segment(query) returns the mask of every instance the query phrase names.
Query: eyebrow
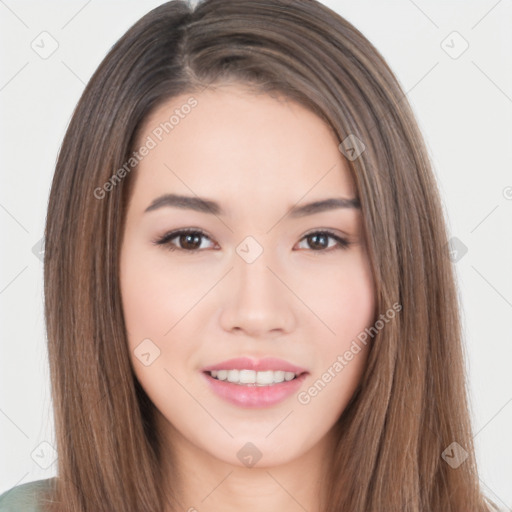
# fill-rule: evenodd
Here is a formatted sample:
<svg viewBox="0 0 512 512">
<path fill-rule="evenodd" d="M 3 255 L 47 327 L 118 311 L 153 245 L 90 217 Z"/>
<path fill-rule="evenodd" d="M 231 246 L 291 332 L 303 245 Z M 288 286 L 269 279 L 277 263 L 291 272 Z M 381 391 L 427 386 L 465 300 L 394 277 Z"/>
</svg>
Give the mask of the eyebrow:
<svg viewBox="0 0 512 512">
<path fill-rule="evenodd" d="M 226 215 L 220 204 L 212 200 L 204 198 L 171 194 L 165 194 L 153 200 L 151 204 L 145 209 L 145 212 L 153 211 L 163 207 L 172 207 L 191 210 L 203 213 L 218 215 Z M 295 206 L 288 210 L 287 214 L 294 218 L 302 217 L 334 209 L 343 208 L 352 208 L 356 209 L 360 208 L 360 202 L 358 198 L 328 198 L 299 206 Z"/>
</svg>

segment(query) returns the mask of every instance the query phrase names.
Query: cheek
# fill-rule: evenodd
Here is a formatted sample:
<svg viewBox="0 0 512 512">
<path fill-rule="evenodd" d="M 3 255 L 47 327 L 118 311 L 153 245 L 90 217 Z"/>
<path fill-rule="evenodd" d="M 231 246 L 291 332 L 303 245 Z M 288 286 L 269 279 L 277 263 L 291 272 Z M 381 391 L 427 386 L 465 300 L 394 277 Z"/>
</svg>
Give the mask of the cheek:
<svg viewBox="0 0 512 512">
<path fill-rule="evenodd" d="M 194 304 L 202 294 L 201 281 L 198 277 L 181 271 L 179 265 L 171 264 L 171 257 L 167 258 L 153 249 L 145 250 L 134 244 L 132 248 L 128 243 L 124 250 L 121 260 L 121 290 L 122 302 L 126 325 L 131 343 L 141 338 L 153 338 L 167 340 L 170 336 L 170 332 L 179 321 Z"/>
<path fill-rule="evenodd" d="M 146 258 L 139 257 L 136 248 L 132 252 L 127 251 L 126 257 L 121 259 L 121 296 L 130 357 L 133 369 L 137 379 L 152 401 L 161 412 L 168 408 L 185 407 L 188 403 L 181 400 L 180 388 L 173 376 L 180 382 L 184 381 L 181 375 L 177 373 L 173 360 L 186 361 L 193 347 L 185 343 L 173 343 L 178 338 L 179 326 L 173 327 L 183 315 L 181 296 L 176 291 L 176 277 L 172 277 L 172 289 L 170 285 L 170 277 L 163 273 Z M 169 402 L 169 396 L 173 396 L 173 400 Z"/>
<path fill-rule="evenodd" d="M 171 319 L 165 314 L 169 309 L 169 302 L 172 302 L 172 294 L 165 294 L 162 286 L 146 278 L 143 269 L 139 268 L 127 268 L 126 277 L 122 286 L 122 301 L 125 321 L 131 348 L 145 338 L 155 339 L 161 337 L 171 326 Z"/>
<path fill-rule="evenodd" d="M 365 330 L 373 325 L 375 314 L 375 296 L 374 283 L 368 260 L 362 252 L 355 252 L 345 259 L 343 266 L 334 267 L 317 278 L 316 292 L 313 297 L 316 302 L 315 307 L 325 325 L 320 324 L 315 328 L 318 332 L 322 331 L 323 335 L 314 337 L 317 346 L 315 351 L 318 356 L 317 372 L 312 380 L 317 382 L 316 388 L 311 391 L 311 396 L 317 396 L 315 408 L 333 408 L 334 415 L 341 413 L 360 381 L 371 345 L 371 338 L 365 334 Z M 320 282 L 325 283 L 323 287 L 317 287 Z M 321 397 L 317 390 L 322 390 Z"/>
<path fill-rule="evenodd" d="M 373 323 L 375 312 L 375 296 L 374 283 L 368 260 L 363 251 L 353 251 L 352 253 L 344 255 L 340 265 L 337 261 L 330 265 L 320 266 L 313 276 L 311 272 L 303 274 L 310 277 L 303 280 L 302 295 L 309 298 L 308 304 L 315 313 L 315 321 L 318 329 L 325 333 L 317 338 L 321 342 L 324 352 L 330 353 L 343 350 L 349 345 L 352 339 Z"/>
<path fill-rule="evenodd" d="M 175 375 L 180 381 L 191 376 L 187 373 L 194 365 L 198 347 L 194 336 L 187 330 L 187 313 L 191 311 L 204 291 L 201 279 L 180 271 L 177 265 L 169 266 L 167 258 L 155 258 L 155 251 L 150 251 L 128 241 L 121 254 L 120 271 L 120 281 L 122 305 L 127 333 L 130 356 L 134 370 L 140 382 L 155 402 L 167 400 L 169 389 L 177 386 L 171 375 Z"/>
<path fill-rule="evenodd" d="M 333 320 L 333 329 L 336 333 L 336 338 L 343 341 L 342 345 L 349 345 L 350 341 L 372 324 L 375 314 L 375 296 L 373 284 L 369 270 L 361 266 L 353 269 L 353 271 L 344 275 L 342 282 L 338 283 L 336 289 L 331 289 L 333 297 L 332 304 L 330 309 Z"/>
</svg>

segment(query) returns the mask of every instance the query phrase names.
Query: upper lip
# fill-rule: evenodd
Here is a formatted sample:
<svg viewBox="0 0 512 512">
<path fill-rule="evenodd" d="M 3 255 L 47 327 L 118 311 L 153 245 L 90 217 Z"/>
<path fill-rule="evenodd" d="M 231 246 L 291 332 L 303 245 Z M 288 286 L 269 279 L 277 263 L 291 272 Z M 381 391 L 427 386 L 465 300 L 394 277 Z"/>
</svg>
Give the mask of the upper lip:
<svg viewBox="0 0 512 512">
<path fill-rule="evenodd" d="M 218 370 L 241 370 L 245 369 L 257 371 L 269 371 L 267 370 L 277 371 L 281 370 L 287 372 L 292 372 L 298 375 L 307 372 L 307 370 L 295 365 L 281 359 L 269 357 L 261 359 L 254 359 L 247 357 L 240 357 L 227 360 L 214 365 L 208 366 L 203 368 L 203 372 Z"/>
</svg>

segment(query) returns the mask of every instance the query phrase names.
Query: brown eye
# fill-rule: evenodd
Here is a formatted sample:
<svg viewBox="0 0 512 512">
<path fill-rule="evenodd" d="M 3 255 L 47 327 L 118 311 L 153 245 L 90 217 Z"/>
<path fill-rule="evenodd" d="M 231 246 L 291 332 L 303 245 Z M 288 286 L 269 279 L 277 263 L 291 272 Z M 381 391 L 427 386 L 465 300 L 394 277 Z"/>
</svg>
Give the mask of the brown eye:
<svg viewBox="0 0 512 512">
<path fill-rule="evenodd" d="M 334 251 L 336 248 L 343 249 L 347 248 L 350 245 L 349 241 L 329 231 L 318 231 L 307 234 L 302 240 L 306 240 L 311 249 L 316 252 L 330 252 L 332 248 Z M 329 245 L 329 239 L 333 239 L 336 243 L 330 246 Z"/>
<path fill-rule="evenodd" d="M 167 234 L 154 243 L 158 245 L 163 245 L 171 251 L 178 250 L 190 252 L 199 252 L 201 249 L 201 240 L 204 238 L 210 239 L 206 234 L 199 230 L 179 230 Z M 172 242 L 173 240 L 178 240 L 178 245 Z"/>
<path fill-rule="evenodd" d="M 187 250 L 190 249 L 194 250 L 199 248 L 201 244 L 201 236 L 203 235 L 197 234 L 181 234 L 176 237 L 180 242 L 180 247 Z"/>
</svg>

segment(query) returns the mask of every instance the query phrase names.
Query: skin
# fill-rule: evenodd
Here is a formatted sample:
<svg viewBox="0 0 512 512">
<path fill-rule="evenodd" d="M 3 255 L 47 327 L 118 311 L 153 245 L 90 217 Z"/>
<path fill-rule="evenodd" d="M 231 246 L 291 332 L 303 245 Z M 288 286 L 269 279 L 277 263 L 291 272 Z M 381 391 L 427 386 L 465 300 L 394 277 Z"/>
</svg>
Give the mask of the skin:
<svg viewBox="0 0 512 512">
<path fill-rule="evenodd" d="M 359 383 L 370 345 L 365 346 L 307 405 L 299 402 L 296 393 L 272 407 L 252 409 L 232 405 L 212 392 L 202 376 L 202 368 L 237 356 L 277 357 L 307 369 L 309 373 L 299 391 L 307 390 L 348 348 L 357 335 L 372 324 L 375 312 L 374 285 L 365 246 L 360 209 L 340 208 L 299 218 L 285 216 L 291 206 L 332 197 L 355 198 L 356 188 L 335 136 L 321 119 L 292 100 L 251 93 L 241 85 L 226 84 L 194 95 L 199 104 L 140 162 L 127 212 L 121 252 L 121 293 L 132 363 L 136 376 L 158 411 L 158 428 L 164 439 L 164 476 L 178 492 L 181 510 L 221 511 L 285 510 L 291 512 L 318 511 L 327 457 L 333 451 L 333 428 Z M 166 207 L 143 213 L 153 200 L 166 192 L 217 200 L 228 213 L 224 216 Z M 162 105 L 146 120 L 138 141 L 142 142 L 192 96 L 186 93 Z M 171 230 L 197 227 L 208 236 L 187 242 L 186 237 L 174 237 L 172 245 L 198 248 L 173 252 L 153 243 Z M 253 236 L 264 252 L 250 265 L 235 251 L 246 236 Z M 160 355 L 145 367 L 136 355 L 137 346 L 146 338 L 160 350 Z M 246 467 L 236 455 L 249 440 L 263 455 L 254 467 Z M 317 241 L 305 234 L 328 228 L 352 243 L 344 250 L 332 237 Z"/>
</svg>

